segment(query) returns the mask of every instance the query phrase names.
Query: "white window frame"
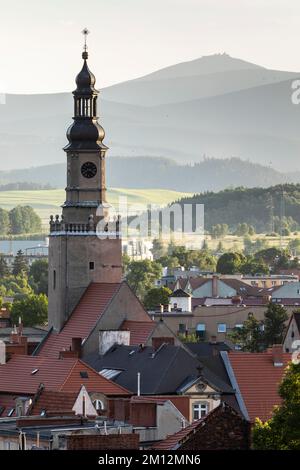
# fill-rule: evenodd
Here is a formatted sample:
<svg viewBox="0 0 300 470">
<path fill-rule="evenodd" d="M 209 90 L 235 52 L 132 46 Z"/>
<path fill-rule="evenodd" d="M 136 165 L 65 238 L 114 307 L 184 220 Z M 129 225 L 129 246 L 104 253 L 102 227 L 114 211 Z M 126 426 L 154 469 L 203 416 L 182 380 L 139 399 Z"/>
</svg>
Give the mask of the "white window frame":
<svg viewBox="0 0 300 470">
<path fill-rule="evenodd" d="M 193 421 L 199 420 L 200 419 L 207 415 L 209 410 L 208 403 L 206 402 L 196 402 L 194 403 L 193 404 Z M 195 416 L 197 413 L 197 417 Z"/>
<path fill-rule="evenodd" d="M 225 323 L 218 323 L 217 329 L 218 327 L 218 333 L 226 333 L 227 331 L 227 324 Z M 224 328 L 221 329 L 221 327 L 223 327 L 224 325 Z"/>
</svg>

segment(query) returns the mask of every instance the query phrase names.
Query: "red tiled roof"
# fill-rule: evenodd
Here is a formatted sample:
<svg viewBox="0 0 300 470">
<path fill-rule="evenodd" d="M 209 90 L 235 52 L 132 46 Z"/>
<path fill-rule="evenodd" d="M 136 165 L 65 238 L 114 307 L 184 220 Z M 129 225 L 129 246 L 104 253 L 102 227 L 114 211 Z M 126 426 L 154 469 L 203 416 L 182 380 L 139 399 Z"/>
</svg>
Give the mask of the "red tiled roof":
<svg viewBox="0 0 300 470">
<path fill-rule="evenodd" d="M 42 391 L 37 393 L 36 400 L 28 410 L 27 415 L 40 415 L 43 410 L 45 410 L 47 414 L 55 414 L 72 413 L 72 409 L 76 400 L 78 395 L 77 393 L 65 392 L 52 391 L 43 389 Z"/>
<path fill-rule="evenodd" d="M 186 438 L 189 434 L 193 433 L 195 429 L 204 418 L 201 419 L 196 421 L 195 421 L 190 425 L 174 434 L 169 436 L 164 440 L 157 443 L 152 447 L 152 449 L 161 450 L 175 450 L 178 446 L 181 441 Z"/>
<path fill-rule="evenodd" d="M 49 356 L 58 358 L 61 351 L 71 348 L 72 337 L 81 337 L 82 339 L 87 338 L 110 302 L 120 287 L 120 283 L 92 283 L 87 289 L 81 299 L 63 328 L 59 333 L 52 332 L 38 351 L 38 356 Z"/>
<path fill-rule="evenodd" d="M 263 353 L 255 353 L 229 352 L 228 356 L 236 379 L 251 421 L 253 423 L 258 416 L 262 421 L 266 421 L 271 417 L 274 406 L 280 405 L 281 399 L 278 393 L 278 387 L 283 377 L 287 365 L 291 358 L 290 354 L 283 353 L 283 367 L 275 367 L 273 363 L 272 351 L 268 351 Z"/>
<path fill-rule="evenodd" d="M 13 408 L 15 408 L 15 397 L 10 394 L 0 394 L 0 408 L 4 408 L 1 413 L 1 410 L 0 413 L 0 418 L 4 418 L 8 416 L 8 412 Z M 14 413 L 13 412 L 12 416 L 15 416 L 15 410 Z"/>
<path fill-rule="evenodd" d="M 99 392 L 112 396 L 119 395 L 130 395 L 129 391 L 102 376 L 89 366 L 80 360 L 75 358 L 54 359 L 54 358 L 39 356 L 15 356 L 7 363 L 0 366 L 0 392 L 27 395 L 34 395 L 42 382 L 47 390 L 74 392 L 78 393 L 82 384 L 84 384 L 88 391 Z M 88 378 L 81 377 L 80 372 L 87 372 Z M 31 373 L 37 369 L 37 373 Z"/>
<path fill-rule="evenodd" d="M 130 345 L 133 346 L 142 344 L 146 343 L 153 330 L 157 323 L 153 321 L 142 322 L 125 320 L 121 326 L 121 330 L 130 330 Z"/>
</svg>

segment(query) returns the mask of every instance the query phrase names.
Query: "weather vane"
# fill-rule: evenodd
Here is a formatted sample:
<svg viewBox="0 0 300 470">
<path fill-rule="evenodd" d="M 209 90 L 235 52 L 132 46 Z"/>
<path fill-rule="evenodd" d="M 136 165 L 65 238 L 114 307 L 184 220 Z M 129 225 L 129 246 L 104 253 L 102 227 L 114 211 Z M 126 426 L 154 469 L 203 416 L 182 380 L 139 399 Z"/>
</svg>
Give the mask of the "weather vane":
<svg viewBox="0 0 300 470">
<path fill-rule="evenodd" d="M 86 28 L 85 27 L 82 31 L 82 33 L 84 36 L 84 52 L 88 51 L 87 50 L 87 35 L 91 32 Z"/>
</svg>

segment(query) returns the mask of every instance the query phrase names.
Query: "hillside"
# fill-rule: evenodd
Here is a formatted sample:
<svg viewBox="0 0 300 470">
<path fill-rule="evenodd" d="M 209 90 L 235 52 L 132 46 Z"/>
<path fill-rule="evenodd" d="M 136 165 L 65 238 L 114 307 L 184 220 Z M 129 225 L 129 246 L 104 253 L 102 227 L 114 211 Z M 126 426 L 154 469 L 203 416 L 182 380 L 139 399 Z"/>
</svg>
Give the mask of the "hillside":
<svg viewBox="0 0 300 470">
<path fill-rule="evenodd" d="M 4 191 L 0 192 L 0 207 L 4 209 L 9 210 L 18 205 L 28 205 L 34 208 L 41 218 L 44 224 L 47 224 L 51 214 L 56 214 L 61 212 L 60 206 L 65 201 L 65 193 L 63 189 L 58 189 L 54 190 L 26 191 Z M 119 198 L 127 198 L 128 204 L 132 205 L 141 204 L 156 204 L 160 206 L 164 206 L 173 201 L 186 195 L 190 195 L 190 193 L 182 193 L 174 191 L 162 190 L 147 190 L 133 189 L 111 188 L 108 192 L 108 202 L 118 208 Z"/>
<path fill-rule="evenodd" d="M 100 117 L 107 134 L 106 143 L 110 147 L 109 156 L 164 156 L 180 163 L 201 162 L 204 155 L 221 159 L 235 157 L 268 166 L 271 162 L 273 168 L 280 171 L 297 171 L 300 151 L 300 108 L 291 103 L 291 83 L 299 74 L 289 72 L 271 70 L 222 54 L 217 54 L 165 68 L 143 77 L 103 89 L 100 96 Z M 2 171 L 14 168 L 48 165 L 61 162 L 63 157 L 62 148 L 66 141 L 65 132 L 71 121 L 72 107 L 72 97 L 70 93 L 38 95 L 6 95 L 6 104 L 0 107 L 0 154 Z"/>
<path fill-rule="evenodd" d="M 210 192 L 199 194 L 192 197 L 184 198 L 179 201 L 182 204 L 204 204 L 205 216 L 205 229 L 210 230 L 213 225 L 225 223 L 229 226 L 231 230 L 235 228 L 238 223 L 246 223 L 254 226 L 257 232 L 270 232 L 273 225 L 279 224 L 282 217 L 284 227 L 286 224 L 290 230 L 297 230 L 300 226 L 300 184 L 295 185 L 291 184 L 278 185 L 267 188 L 253 188 L 249 189 L 243 188 L 230 189 L 222 191 L 216 193 Z"/>
<path fill-rule="evenodd" d="M 144 189 L 163 189 L 186 192 L 218 191 L 226 188 L 239 186 L 250 187 L 266 187 L 276 184 L 290 182 L 300 182 L 300 173 L 295 172 L 290 174 L 278 172 L 271 168 L 238 159 L 205 159 L 201 162 L 193 165 L 181 165 L 170 159 L 150 157 L 109 157 L 107 161 L 107 181 L 108 187 L 116 187 Z M 0 184 L 28 182 L 41 185 L 49 185 L 55 188 L 63 188 L 65 184 L 65 175 L 66 171 L 65 164 L 61 164 L 21 169 L 8 172 L 0 172 Z"/>
</svg>

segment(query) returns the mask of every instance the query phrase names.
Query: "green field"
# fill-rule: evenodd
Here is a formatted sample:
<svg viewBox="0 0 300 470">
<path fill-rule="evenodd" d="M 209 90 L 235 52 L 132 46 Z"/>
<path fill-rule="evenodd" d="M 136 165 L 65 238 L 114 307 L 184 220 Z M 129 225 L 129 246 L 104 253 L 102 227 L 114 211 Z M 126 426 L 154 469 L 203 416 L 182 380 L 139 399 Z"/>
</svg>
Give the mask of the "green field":
<svg viewBox="0 0 300 470">
<path fill-rule="evenodd" d="M 44 224 L 47 224 L 50 215 L 55 214 L 60 212 L 60 205 L 65 201 L 65 191 L 62 189 L 54 190 L 22 191 L 6 191 L 0 192 L 0 206 L 4 209 L 9 210 L 18 205 L 29 205 L 34 208 L 42 219 Z M 139 204 L 154 204 L 163 206 L 182 197 L 189 196 L 193 194 L 159 189 L 133 189 L 113 188 L 108 191 L 108 202 L 118 207 L 119 198 L 127 197 L 128 204 L 132 205 Z M 138 210 L 138 208 L 131 207 L 130 212 Z"/>
</svg>

